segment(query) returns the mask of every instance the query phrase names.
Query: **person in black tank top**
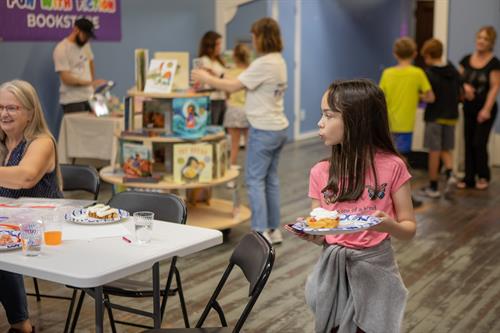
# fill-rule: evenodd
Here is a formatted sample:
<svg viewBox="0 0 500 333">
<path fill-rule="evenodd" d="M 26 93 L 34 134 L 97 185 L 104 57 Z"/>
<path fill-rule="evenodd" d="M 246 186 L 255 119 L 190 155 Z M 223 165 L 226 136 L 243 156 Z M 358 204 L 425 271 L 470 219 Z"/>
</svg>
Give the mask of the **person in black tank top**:
<svg viewBox="0 0 500 333">
<path fill-rule="evenodd" d="M 495 120 L 498 108 L 496 100 L 500 87 L 500 60 L 494 56 L 493 51 L 496 35 L 495 28 L 488 26 L 480 29 L 476 37 L 476 51 L 472 54 L 465 56 L 460 62 L 460 70 L 462 77 L 465 94 L 465 99 L 463 104 L 464 118 L 465 162 L 465 177 L 463 181 L 458 183 L 457 187 L 461 189 L 471 187 L 483 190 L 488 187 L 490 179 L 490 170 L 488 164 L 488 157 L 487 146 L 490 132 Z M 484 60 L 486 64 L 480 68 L 471 64 L 475 61 Z"/>
<path fill-rule="evenodd" d="M 59 164 L 57 162 L 57 151 L 55 141 L 46 124 L 38 96 L 32 85 L 25 81 L 15 80 L 0 85 L 0 162 L 0 196 L 12 198 L 17 198 L 23 196 L 31 197 L 62 198 Z M 0 301 L 5 309 L 12 331 L 19 332 L 31 332 L 32 328 L 29 318 L 25 289 L 22 275 L 0 270 Z"/>
</svg>

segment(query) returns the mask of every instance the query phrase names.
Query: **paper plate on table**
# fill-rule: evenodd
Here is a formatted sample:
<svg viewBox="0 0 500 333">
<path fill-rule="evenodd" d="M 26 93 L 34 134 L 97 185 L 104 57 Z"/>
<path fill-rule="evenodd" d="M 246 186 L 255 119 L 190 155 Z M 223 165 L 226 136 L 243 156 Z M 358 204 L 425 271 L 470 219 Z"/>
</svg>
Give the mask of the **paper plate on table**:
<svg viewBox="0 0 500 333">
<path fill-rule="evenodd" d="M 345 234 L 357 232 L 367 229 L 380 223 L 382 221 L 377 217 L 369 215 L 362 215 L 340 214 L 339 219 L 339 223 L 338 227 L 334 228 L 312 228 L 308 226 L 306 220 L 302 218 L 299 218 L 296 223 L 291 226 L 296 230 L 303 232 L 307 234 L 316 235 L 326 235 Z"/>
<path fill-rule="evenodd" d="M 16 225 L 0 224 L 0 251 L 11 250 L 21 248 L 22 246 L 20 235 L 20 228 Z"/>
<path fill-rule="evenodd" d="M 82 208 L 73 210 L 69 213 L 65 214 L 65 219 L 68 221 L 79 224 L 93 225 L 97 225 L 115 223 L 130 216 L 129 212 L 118 208 L 118 216 L 114 218 L 107 219 L 103 219 L 91 217 L 88 216 L 88 209 Z"/>
</svg>

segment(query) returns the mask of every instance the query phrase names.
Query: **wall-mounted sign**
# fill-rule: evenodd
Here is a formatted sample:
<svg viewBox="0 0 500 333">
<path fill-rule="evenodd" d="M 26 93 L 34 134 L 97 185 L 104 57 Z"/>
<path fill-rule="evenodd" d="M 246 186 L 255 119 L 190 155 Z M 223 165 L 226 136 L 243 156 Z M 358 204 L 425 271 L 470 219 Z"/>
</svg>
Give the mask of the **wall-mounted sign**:
<svg viewBox="0 0 500 333">
<path fill-rule="evenodd" d="M 7 41 L 59 41 L 68 35 L 73 27 L 75 20 L 81 17 L 85 17 L 94 23 L 97 40 L 112 41 L 117 41 L 121 40 L 120 0 L 0 0 L 0 40 Z"/>
</svg>

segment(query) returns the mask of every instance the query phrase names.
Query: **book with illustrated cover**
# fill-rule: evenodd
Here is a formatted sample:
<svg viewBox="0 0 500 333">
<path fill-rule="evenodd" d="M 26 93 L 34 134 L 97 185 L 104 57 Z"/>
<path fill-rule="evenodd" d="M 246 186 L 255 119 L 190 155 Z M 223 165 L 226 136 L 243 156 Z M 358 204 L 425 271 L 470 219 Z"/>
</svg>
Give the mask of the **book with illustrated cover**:
<svg viewBox="0 0 500 333">
<path fill-rule="evenodd" d="M 154 53 L 154 59 L 173 59 L 177 60 L 177 68 L 175 74 L 173 85 L 173 90 L 184 90 L 189 88 L 189 78 L 190 74 L 189 61 L 189 52 L 167 52 L 161 51 Z"/>
<path fill-rule="evenodd" d="M 144 90 L 145 92 L 154 93 L 170 93 L 172 89 L 175 73 L 177 66 L 177 60 L 174 59 L 166 60 L 153 59 L 150 63 L 146 78 L 146 82 Z"/>
<path fill-rule="evenodd" d="M 166 134 L 172 134 L 172 105 L 171 100 L 165 99 L 154 99 L 143 102 L 143 128 L 147 130 L 154 131 L 162 132 Z"/>
<path fill-rule="evenodd" d="M 143 91 L 145 86 L 147 69 L 148 69 L 149 53 L 148 49 L 136 49 L 134 55 L 135 59 L 135 75 L 136 91 Z"/>
<path fill-rule="evenodd" d="M 141 144 L 139 143 L 123 142 L 121 146 L 121 163 L 123 171 L 125 175 L 123 179 L 124 182 L 131 181 L 145 182 L 158 181 L 157 177 L 153 177 L 152 162 L 152 150 L 150 146 Z"/>
<path fill-rule="evenodd" d="M 175 144 L 173 150 L 173 179 L 175 183 L 194 183 L 201 182 L 199 183 L 210 182 L 213 178 L 212 170 L 213 164 L 213 146 L 209 143 L 198 143 L 194 144 Z"/>
<path fill-rule="evenodd" d="M 201 96 L 203 97 L 181 98 L 174 98 L 172 102 L 173 115 L 172 124 L 172 131 L 175 135 L 185 139 L 198 139 L 206 134 L 207 123 L 209 118 L 209 105 L 210 101 L 208 96 Z"/>
<path fill-rule="evenodd" d="M 227 171 L 229 168 L 229 145 L 227 138 L 214 143 L 214 178 L 220 178 L 225 176 Z"/>
</svg>

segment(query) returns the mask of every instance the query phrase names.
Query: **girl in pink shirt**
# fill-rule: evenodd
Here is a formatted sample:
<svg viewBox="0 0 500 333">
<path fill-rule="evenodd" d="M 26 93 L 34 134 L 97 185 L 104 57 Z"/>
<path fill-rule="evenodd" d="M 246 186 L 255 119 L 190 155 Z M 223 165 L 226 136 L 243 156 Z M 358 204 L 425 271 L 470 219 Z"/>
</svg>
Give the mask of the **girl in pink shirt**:
<svg viewBox="0 0 500 333">
<path fill-rule="evenodd" d="M 410 176 L 406 165 L 394 147 L 389 130 L 386 105 L 383 93 L 376 85 L 367 80 L 334 81 L 323 96 L 321 103 L 322 116 L 318 124 L 320 137 L 325 144 L 332 147 L 331 157 L 316 164 L 310 171 L 309 196 L 312 200 L 312 208 L 320 207 L 346 214 L 373 215 L 381 218 L 381 223 L 367 230 L 349 234 L 321 236 L 298 234 L 300 238 L 324 246 L 322 254 L 306 285 L 306 299 L 315 314 L 316 322 L 316 332 L 399 332 L 406 302 L 407 291 L 402 282 L 390 242 L 391 237 L 409 240 L 415 235 L 416 225 L 411 199 Z"/>
</svg>

